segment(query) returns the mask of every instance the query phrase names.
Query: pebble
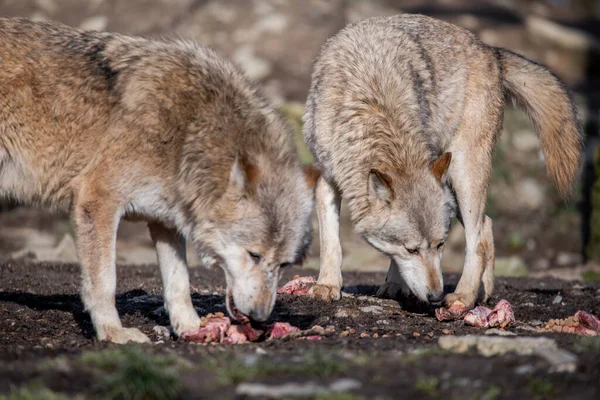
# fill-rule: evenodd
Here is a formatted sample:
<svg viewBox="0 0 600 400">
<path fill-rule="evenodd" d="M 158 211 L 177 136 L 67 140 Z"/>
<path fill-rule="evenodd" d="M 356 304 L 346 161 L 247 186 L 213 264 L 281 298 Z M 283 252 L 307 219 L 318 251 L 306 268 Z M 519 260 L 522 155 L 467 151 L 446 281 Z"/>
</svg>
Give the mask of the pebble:
<svg viewBox="0 0 600 400">
<path fill-rule="evenodd" d="M 363 331 L 360 335 L 360 339 L 361 338 L 371 337 L 370 336 L 368 333 L 364 332 Z"/>
<path fill-rule="evenodd" d="M 357 310 L 349 308 L 343 307 L 338 307 L 336 310 L 335 317 L 338 318 L 357 318 L 360 316 L 360 312 Z"/>
<path fill-rule="evenodd" d="M 359 310 L 362 312 L 367 313 L 380 314 L 383 312 L 383 308 L 381 306 L 375 305 L 370 305 L 372 306 L 359 307 Z"/>
<path fill-rule="evenodd" d="M 517 336 L 515 333 L 508 331 L 500 329 L 494 328 L 485 331 L 485 335 L 507 336 Z"/>
<path fill-rule="evenodd" d="M 412 336 L 416 338 L 416 337 L 420 337 L 422 335 L 418 332 L 414 332 L 413 331 Z"/>
<path fill-rule="evenodd" d="M 560 295 L 557 295 L 554 299 L 552 303 L 552 304 L 556 305 L 561 303 L 563 299 L 564 298 Z"/>
<path fill-rule="evenodd" d="M 443 329 L 442 332 L 443 334 L 448 335 L 453 333 L 454 332 L 448 329 Z"/>
</svg>

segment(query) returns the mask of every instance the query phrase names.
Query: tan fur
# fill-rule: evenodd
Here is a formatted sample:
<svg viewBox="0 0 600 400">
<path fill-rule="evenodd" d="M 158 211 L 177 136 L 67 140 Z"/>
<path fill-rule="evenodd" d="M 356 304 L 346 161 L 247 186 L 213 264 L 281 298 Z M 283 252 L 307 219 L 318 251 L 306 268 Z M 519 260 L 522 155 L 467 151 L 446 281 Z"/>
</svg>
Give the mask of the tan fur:
<svg viewBox="0 0 600 400">
<path fill-rule="evenodd" d="M 199 250 L 223 266 L 238 309 L 258 319 L 267 318 L 273 306 L 279 266 L 301 261 L 310 243 L 310 218 L 313 195 L 297 159 L 291 130 L 283 119 L 232 63 L 217 56 L 214 52 L 187 41 L 157 41 L 109 33 L 83 32 L 63 25 L 17 19 L 0 19 L 0 184 L 0 194 L 26 203 L 70 212 L 76 234 L 83 279 L 82 299 L 90 313 L 99 338 L 117 342 L 148 340 L 139 330 L 122 328 L 115 306 L 115 238 L 120 217 L 150 221 L 150 230 L 155 243 L 165 286 L 165 303 L 176 333 L 197 327 L 198 318 L 191 304 L 183 240 L 191 240 Z M 248 251 L 260 252 L 260 260 L 253 259 Z"/>
<path fill-rule="evenodd" d="M 491 220 L 484 214 L 486 192 L 491 170 L 491 154 L 501 129 L 505 96 L 515 99 L 531 116 L 542 143 L 549 173 L 563 195 L 568 192 L 577 174 L 581 149 L 581 128 L 574 105 L 562 83 L 546 69 L 508 51 L 486 45 L 465 29 L 425 16 L 405 14 L 391 17 L 376 17 L 351 24 L 329 40 L 316 58 L 304 119 L 304 136 L 322 172 L 323 186 L 328 188 L 328 197 L 317 195 L 317 207 L 327 223 L 336 222 L 339 209 L 327 199 L 342 195 L 347 201 L 355 230 L 375 247 L 393 259 L 381 295 L 410 290 L 422 300 L 435 302 L 440 299 L 442 278 L 439 266 L 444 242 L 458 205 L 459 218 L 465 227 L 467 248 L 463 274 L 454 294 L 445 297 L 448 304 L 458 299 L 468 306 L 475 302 L 479 286 L 483 279 L 485 299 L 493 292 L 494 249 Z M 327 229 L 328 234 L 321 238 L 321 272 L 318 284 L 330 287 L 318 292 L 328 298 L 338 298 L 342 283 L 339 239 L 334 238 L 335 230 Z"/>
</svg>

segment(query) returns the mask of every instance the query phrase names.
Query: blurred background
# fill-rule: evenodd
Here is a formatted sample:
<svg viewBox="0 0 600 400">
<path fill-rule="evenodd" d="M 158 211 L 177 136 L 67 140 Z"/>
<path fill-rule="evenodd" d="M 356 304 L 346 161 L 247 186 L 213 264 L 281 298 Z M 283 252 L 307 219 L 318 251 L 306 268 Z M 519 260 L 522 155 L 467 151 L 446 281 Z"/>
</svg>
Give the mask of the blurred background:
<svg viewBox="0 0 600 400">
<path fill-rule="evenodd" d="M 154 37 L 175 35 L 193 39 L 230 57 L 242 67 L 250 77 L 262 85 L 266 93 L 280 108 L 297 130 L 298 144 L 303 161 L 310 162 L 311 157 L 304 147 L 300 131 L 303 106 L 309 85 L 312 60 L 325 40 L 350 22 L 374 16 L 404 13 L 421 13 L 452 22 L 472 31 L 488 44 L 507 48 L 548 66 L 576 93 L 575 98 L 585 124 L 586 151 L 582 178 L 572 201 L 560 201 L 546 176 L 539 143 L 526 116 L 510 108 L 505 112 L 504 131 L 495 151 L 493 174 L 488 196 L 487 214 L 494 219 L 497 275 L 528 276 L 553 275 L 570 279 L 597 280 L 600 276 L 600 186 L 595 183 L 594 153 L 598 143 L 600 99 L 600 1 L 586 0 L 437 0 L 120 0 L 2 0 L 0 4 L 0 17 L 25 17 L 33 19 L 58 21 L 84 29 L 105 30 Z M 0 258 L 24 258 L 38 260 L 77 262 L 74 241 L 67 216 L 23 207 L 0 200 Z M 119 263 L 136 264 L 156 263 L 156 256 L 145 224 L 121 222 L 117 250 Z M 345 270 L 387 270 L 389 261 L 355 236 L 344 208 L 341 228 Z M 444 270 L 461 271 L 464 251 L 464 233 L 460 224 L 454 223 L 444 257 Z M 318 269 L 318 233 L 315 229 L 315 241 L 305 268 Z M 190 264 L 199 266 L 198 257 L 190 250 Z"/>
</svg>

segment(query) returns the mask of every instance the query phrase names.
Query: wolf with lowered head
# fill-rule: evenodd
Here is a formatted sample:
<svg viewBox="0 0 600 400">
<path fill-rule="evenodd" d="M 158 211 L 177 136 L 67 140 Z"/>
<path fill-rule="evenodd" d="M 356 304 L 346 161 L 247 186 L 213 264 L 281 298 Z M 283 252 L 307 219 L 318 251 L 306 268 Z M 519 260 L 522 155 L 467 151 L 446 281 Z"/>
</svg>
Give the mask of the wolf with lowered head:
<svg viewBox="0 0 600 400">
<path fill-rule="evenodd" d="M 290 129 L 278 113 L 232 63 L 191 42 L 152 40 L 109 33 L 76 30 L 64 25 L 18 19 L 0 19 L 0 196 L 13 198 L 23 203 L 70 212 L 82 271 L 82 299 L 100 339 L 119 343 L 150 340 L 138 328 L 123 328 L 115 304 L 116 277 L 115 250 L 117 228 L 121 218 L 147 221 L 157 252 L 164 288 L 165 306 L 176 334 L 199 328 L 199 318 L 191 302 L 184 239 L 192 241 L 200 251 L 218 261 L 226 273 L 228 308 L 233 315 L 238 312 L 263 322 L 273 309 L 280 268 L 301 261 L 310 243 L 311 214 L 316 170 L 300 167 Z"/>
<path fill-rule="evenodd" d="M 392 296 L 411 293 L 424 302 L 452 304 L 458 300 L 467 308 L 474 305 L 482 281 L 484 301 L 492 294 L 494 285 L 494 249 L 491 219 L 485 215 L 486 192 L 490 175 L 492 152 L 501 130 L 506 99 L 511 99 L 529 114 L 540 139 L 550 177 L 564 196 L 569 193 L 577 175 L 582 145 L 580 122 L 568 92 L 558 78 L 545 68 L 507 50 L 486 45 L 465 29 L 426 16 L 406 15 L 372 18 L 349 25 L 325 44 L 315 62 L 305 115 L 304 136 L 322 172 L 316 188 L 316 199 L 321 245 L 321 268 L 318 283 L 312 290 L 314 296 L 329 300 L 340 298 L 342 252 L 339 240 L 339 212 L 341 198 L 346 199 L 355 230 L 370 244 L 391 258 L 387 279 L 378 294 Z M 455 214 L 464 226 L 466 237 L 466 257 L 462 275 L 454 293 L 447 294 L 444 300 L 441 259 L 448 232 Z"/>
</svg>

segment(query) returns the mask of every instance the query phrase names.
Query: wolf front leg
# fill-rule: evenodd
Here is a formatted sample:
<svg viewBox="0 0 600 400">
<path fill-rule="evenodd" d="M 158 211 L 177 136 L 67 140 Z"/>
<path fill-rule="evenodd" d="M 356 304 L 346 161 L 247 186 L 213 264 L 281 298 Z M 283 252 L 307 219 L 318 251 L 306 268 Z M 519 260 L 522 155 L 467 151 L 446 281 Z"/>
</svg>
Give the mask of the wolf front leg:
<svg viewBox="0 0 600 400">
<path fill-rule="evenodd" d="M 200 319 L 193 306 L 191 300 L 188 268 L 186 258 L 185 240 L 175 229 L 167 228 L 162 223 L 152 222 L 148 224 L 151 236 L 156 248 L 160 268 L 163 282 L 164 292 L 165 308 L 168 312 L 173 330 L 179 335 L 184 332 L 198 329 L 200 325 Z"/>
<path fill-rule="evenodd" d="M 139 330 L 135 328 L 123 328 L 115 304 L 116 280 L 116 267 L 115 263 L 116 253 L 116 235 L 120 216 L 119 207 L 106 196 L 107 192 L 84 188 L 79 191 L 73 208 L 72 217 L 74 230 L 77 240 L 77 248 L 82 270 L 82 298 L 85 308 L 89 313 L 98 339 L 116 343 L 139 342 L 150 342 L 149 338 Z"/>
<path fill-rule="evenodd" d="M 328 301 L 340 299 L 341 295 L 342 279 L 341 271 L 342 261 L 342 252 L 339 235 L 339 219 L 341 200 L 341 196 L 335 185 L 329 182 L 322 175 L 318 181 L 316 189 L 316 207 L 319 224 L 320 246 L 320 271 L 317 283 L 311 290 L 311 295 L 316 298 Z"/>
</svg>

